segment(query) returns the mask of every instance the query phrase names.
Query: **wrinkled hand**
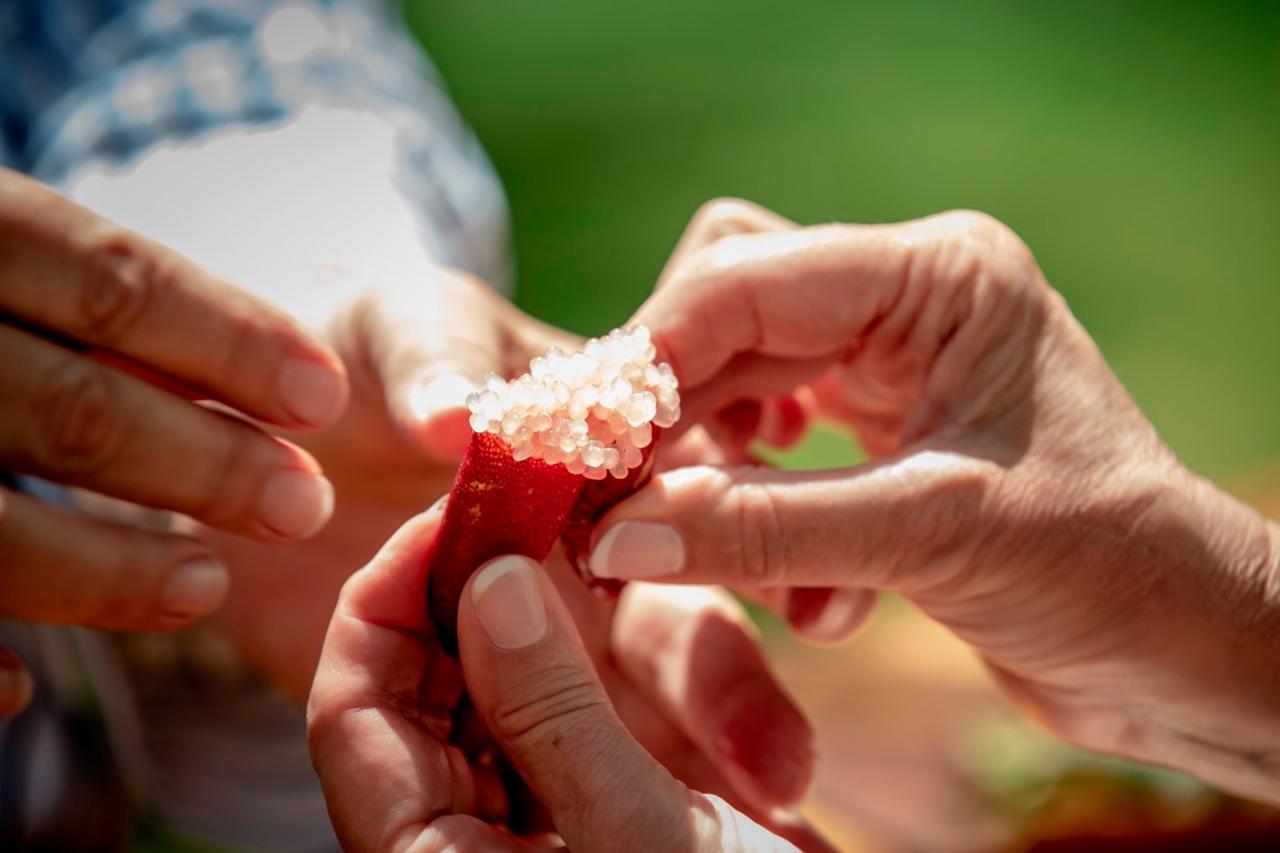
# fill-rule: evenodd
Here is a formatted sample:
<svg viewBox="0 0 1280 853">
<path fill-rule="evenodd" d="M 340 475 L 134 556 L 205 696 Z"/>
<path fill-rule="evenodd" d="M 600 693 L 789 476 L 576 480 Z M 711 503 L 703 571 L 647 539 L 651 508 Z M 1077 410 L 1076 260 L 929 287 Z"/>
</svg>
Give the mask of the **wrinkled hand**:
<svg viewBox="0 0 1280 853">
<path fill-rule="evenodd" d="M 1260 517 L 1185 471 L 1138 410 L 1059 295 L 1049 287 L 1026 246 L 1005 225 L 978 213 L 951 213 L 896 225 L 796 227 L 743 203 L 722 203 L 703 213 L 696 227 L 719 234 L 678 258 L 636 319 L 647 324 L 681 380 L 688 423 L 735 402 L 805 388 L 823 415 L 855 432 L 873 460 L 848 470 L 784 472 L 755 468 L 695 468 L 663 474 L 605 518 L 596 531 L 592 567 L 601 576 L 761 587 L 845 587 L 868 599 L 877 588 L 898 590 L 977 648 L 1005 687 L 1057 731 L 1080 745 L 1183 768 L 1243 793 L 1280 800 L 1280 686 L 1274 664 L 1280 649 L 1280 536 Z"/>
<path fill-rule="evenodd" d="M 352 850 L 541 850 L 552 828 L 574 849 L 654 850 L 791 849 L 720 798 L 692 792 L 676 778 L 766 812 L 802 793 L 808 770 L 808 730 L 767 673 L 745 618 L 727 597 L 703 590 L 631 585 L 609 621 L 602 622 L 589 611 L 598 606 L 562 561 L 552 568 L 563 584 L 524 557 L 499 558 L 477 572 L 464 594 L 459 618 L 461 663 L 441 652 L 425 607 L 425 557 L 442 514 L 439 506 L 406 524 L 365 568 L 349 578 L 335 610 L 308 705 L 309 744 L 335 827 L 345 847 Z M 794 821 L 783 830 L 808 849 L 822 848 L 822 841 Z"/>
<path fill-rule="evenodd" d="M 238 535 L 277 541 L 311 534 L 326 521 L 333 493 L 310 454 L 241 420 L 193 404 L 183 396 L 215 400 L 270 424 L 295 429 L 324 427 L 336 419 L 347 401 L 346 377 L 335 355 L 301 330 L 281 311 L 214 278 L 174 253 L 76 206 L 28 178 L 0 170 L 0 393 L 0 468 L 186 514 Z M 0 488 L 0 617 L 111 628 L 172 628 L 214 609 L 227 587 L 227 574 L 205 546 L 190 538 L 142 531 L 71 515 L 26 495 Z M 19 709 L 31 690 L 17 658 L 0 649 L 0 717 Z"/>
</svg>

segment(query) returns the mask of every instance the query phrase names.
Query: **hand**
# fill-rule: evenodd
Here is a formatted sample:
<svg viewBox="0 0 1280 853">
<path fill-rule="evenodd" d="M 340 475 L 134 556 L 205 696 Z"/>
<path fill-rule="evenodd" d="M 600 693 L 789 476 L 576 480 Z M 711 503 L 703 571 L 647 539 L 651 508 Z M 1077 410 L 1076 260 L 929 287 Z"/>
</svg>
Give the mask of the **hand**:
<svg viewBox="0 0 1280 853">
<path fill-rule="evenodd" d="M 477 279 L 452 269 L 425 264 L 405 270 L 395 284 L 368 283 L 350 274 L 341 299 L 333 299 L 326 332 L 350 372 L 351 402 L 340 421 L 328 430 L 290 437 L 318 458 L 336 491 L 335 515 L 323 531 L 306 541 L 285 544 L 253 542 L 208 531 L 204 534 L 228 566 L 234 581 L 218 617 L 229 627 L 242 658 L 297 701 L 305 701 L 338 591 L 354 567 L 363 564 L 398 527 L 449 490 L 461 454 L 471 434 L 464 397 L 491 371 L 511 377 L 527 370 L 530 359 L 554 345 L 576 350 L 581 339 L 533 319 Z M 664 444 L 662 459 L 690 463 L 725 459 L 704 435 L 691 434 L 679 443 Z M 289 619 L 279 619 L 280 601 L 290 602 Z"/>
<path fill-rule="evenodd" d="M 706 591 L 633 585 L 625 592 L 603 634 L 587 609 L 598 604 L 562 563 L 555 569 L 566 581 L 558 594 L 550 576 L 524 557 L 499 558 L 476 574 L 464 595 L 459 619 L 462 664 L 441 652 L 425 607 L 425 559 L 441 515 L 439 506 L 403 527 L 371 562 L 347 581 L 333 616 L 308 706 L 309 745 L 340 840 L 350 850 L 541 849 L 540 833 L 554 826 L 573 849 L 768 849 L 785 846 L 722 799 L 689 791 L 676 777 L 765 811 L 799 795 L 807 781 L 808 731 L 766 671 L 744 616 L 727 597 Z M 775 825 L 809 849 L 823 845 L 803 824 L 783 821 Z M 494 748 L 494 739 L 515 766 L 520 784 Z M 464 675 L 472 706 L 462 704 Z M 588 627 L 583 644 L 574 622 Z"/>
<path fill-rule="evenodd" d="M 0 387 L 6 404 L 0 410 L 0 467 L 154 507 L 175 510 L 239 535 L 277 541 L 310 535 L 327 520 L 333 493 L 310 454 L 243 421 L 193 404 L 182 396 L 211 399 L 271 424 L 302 430 L 326 426 L 338 417 L 346 402 L 346 378 L 335 355 L 301 330 L 282 312 L 214 278 L 165 248 L 104 220 L 23 176 L 0 170 Z M 136 530 L 65 513 L 26 495 L 0 488 L 0 617 L 111 628 L 173 628 L 214 609 L 227 587 L 227 574 L 205 546 L 190 538 Z M 30 680 L 13 654 L 0 649 L 0 718 L 21 708 L 30 692 Z"/>
<path fill-rule="evenodd" d="M 1274 665 L 1280 650 L 1280 536 L 1262 518 L 1184 470 L 1125 392 L 1059 295 L 1049 287 L 1026 246 L 1007 227 L 980 213 L 951 213 L 897 225 L 787 227 L 723 236 L 684 256 L 639 315 L 680 377 L 688 420 L 737 400 L 807 388 L 822 415 L 856 432 L 873 461 L 847 470 L 787 472 L 750 468 L 694 468 L 665 474 L 606 516 L 596 531 L 591 568 L 604 577 L 743 585 L 897 590 L 976 647 L 1005 687 L 1057 732 L 1083 746 L 1186 769 L 1241 793 L 1280 801 L 1280 691 Z M 739 204 L 719 208 L 751 217 L 759 212 Z"/>
<path fill-rule="evenodd" d="M 82 200 L 149 235 L 161 237 L 210 269 L 255 285 L 255 293 L 323 336 L 338 351 L 350 374 L 351 402 L 340 421 L 323 432 L 284 435 L 318 458 L 337 493 L 333 519 L 320 534 L 303 542 L 262 543 L 200 530 L 229 569 L 233 582 L 217 618 L 240 658 L 299 701 L 305 699 L 338 590 L 353 568 L 367 561 L 398 526 L 447 491 L 469 432 L 464 398 L 489 370 L 508 375 L 527 370 L 528 360 L 552 344 L 575 347 L 578 339 L 533 320 L 476 279 L 432 262 L 429 247 L 440 234 L 424 228 L 423 213 L 403 195 L 400 146 L 394 127 L 350 111 L 315 110 L 278 129 L 211 140 L 205 145 L 153 152 L 126 172 L 78 178 L 74 188 Z M 467 228 L 448 237 L 463 243 L 440 248 L 471 259 L 500 254 L 497 226 L 491 235 L 469 216 Z M 701 453 L 694 458 L 667 444 L 663 456 L 676 462 L 725 458 Z M 164 203 L 164 198 L 205 198 L 197 212 Z M 339 135 L 350 145 L 314 146 L 314 140 Z M 280 602 L 289 601 L 289 618 L 281 618 Z M 500 208 L 480 212 L 501 220 Z"/>
<path fill-rule="evenodd" d="M 552 344 L 575 346 L 572 336 L 531 319 L 481 282 L 454 270 L 424 264 L 406 271 L 395 285 L 366 282 L 351 273 L 325 324 L 327 336 L 348 366 L 352 400 L 340 421 L 328 430 L 291 437 L 319 460 L 337 491 L 333 519 L 316 537 L 287 545 L 253 542 L 208 531 L 203 534 L 228 566 L 234 582 L 218 618 L 229 627 L 242 658 L 300 703 L 306 698 L 338 591 L 354 567 L 366 562 L 399 526 L 448 491 L 470 434 L 465 396 L 490 370 L 507 375 L 527 368 L 529 359 Z M 279 619 L 281 600 L 290 602 L 289 619 Z"/>
</svg>

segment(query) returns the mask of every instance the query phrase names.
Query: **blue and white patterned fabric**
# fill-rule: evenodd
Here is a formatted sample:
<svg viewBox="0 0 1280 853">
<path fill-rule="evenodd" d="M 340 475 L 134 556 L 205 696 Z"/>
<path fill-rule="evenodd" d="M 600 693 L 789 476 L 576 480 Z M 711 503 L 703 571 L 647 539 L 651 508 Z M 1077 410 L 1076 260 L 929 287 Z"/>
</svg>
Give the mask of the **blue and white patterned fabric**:
<svg viewBox="0 0 1280 853">
<path fill-rule="evenodd" d="M 309 105 L 349 106 L 378 113 L 400 128 L 403 160 L 397 180 L 423 219 L 437 260 L 499 279 L 506 271 L 492 268 L 506 259 L 465 257 L 477 242 L 474 230 L 495 231 L 494 210 L 506 214 L 499 187 L 482 149 L 455 112 L 437 73 L 407 32 L 394 5 L 370 0 L 309 0 L 285 3 L 249 0 L 0 0 L 0 164 L 27 173 L 56 186 L 89 161 L 125 165 L 161 141 L 188 140 L 234 125 L 262 126 L 283 121 Z"/>
<path fill-rule="evenodd" d="M 403 26 L 395 7 L 371 0 L 0 0 L 0 164 L 68 189 L 81 175 L 113 172 L 121 182 L 167 146 L 276 127 L 282 131 L 312 107 L 332 107 L 372 116 L 395 131 L 394 183 L 432 258 L 501 285 L 508 274 L 505 205 L 496 177 L 478 143 L 455 111 L 437 74 Z M 131 816 L 101 826 L 90 820 L 139 807 L 170 832 L 215 848 L 270 850 L 336 850 L 305 748 L 301 711 L 250 676 L 212 678 L 186 660 L 192 646 L 144 658 L 183 663 L 162 678 L 145 677 L 128 654 L 116 659 L 117 643 L 96 631 L 0 623 L 0 637 L 21 652 L 34 671 L 40 696 L 25 716 L 0 725 L 0 849 L 21 848 L 36 837 L 51 848 L 110 849 L 129 842 Z M 165 636 L 134 639 L 169 646 Z M 6 485 L 33 491 L 28 482 L 17 480 Z"/>
</svg>

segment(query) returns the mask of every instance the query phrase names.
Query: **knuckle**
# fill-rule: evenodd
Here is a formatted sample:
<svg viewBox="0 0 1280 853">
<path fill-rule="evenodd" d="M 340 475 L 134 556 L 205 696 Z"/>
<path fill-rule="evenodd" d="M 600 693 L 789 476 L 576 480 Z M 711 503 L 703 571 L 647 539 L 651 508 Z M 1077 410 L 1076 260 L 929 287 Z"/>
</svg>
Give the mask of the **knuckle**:
<svg viewBox="0 0 1280 853">
<path fill-rule="evenodd" d="M 986 329 L 1039 328 L 1048 301 L 1044 298 L 1047 291 L 1032 252 L 1011 228 L 988 214 L 971 210 L 956 210 L 931 217 L 925 231 L 926 239 L 915 248 L 927 250 L 916 256 L 924 260 L 919 268 L 924 278 L 938 285 L 936 297 L 949 307 L 937 316 L 943 330 L 940 339 L 948 339 L 965 321 L 972 320 L 976 327 Z"/>
<path fill-rule="evenodd" d="M 694 215 L 692 222 L 695 229 L 706 231 L 713 237 L 750 230 L 750 221 L 756 217 L 760 210 L 756 205 L 741 199 L 729 197 L 719 197 L 703 203 Z"/>
<path fill-rule="evenodd" d="M 739 576 L 746 585 L 766 587 L 777 585 L 785 580 L 788 573 L 789 560 L 785 525 L 775 489 L 771 483 L 759 480 L 750 471 L 740 477 L 739 481 L 725 496 L 729 511 L 737 527 L 735 541 Z"/>
<path fill-rule="evenodd" d="M 515 686 L 497 703 L 492 719 L 494 733 L 501 742 L 517 748 L 529 749 L 549 740 L 555 746 L 565 732 L 577 728 L 578 720 L 609 706 L 601 687 L 588 673 L 575 666 L 565 664 L 546 669 Z"/>
<path fill-rule="evenodd" d="M 172 275 L 172 269 L 141 237 L 118 227 L 112 226 L 92 239 L 86 249 L 86 261 L 78 308 L 81 331 L 96 342 L 111 343 L 123 339 L 149 311 L 153 310 Z"/>
<path fill-rule="evenodd" d="M 305 735 L 310 753 L 316 755 L 321 744 L 337 727 L 342 710 L 328 700 L 328 696 L 313 690 L 309 696 L 305 710 Z"/>
<path fill-rule="evenodd" d="M 86 359 L 72 358 L 55 368 L 42 385 L 43 390 L 35 400 L 34 434 L 30 438 L 34 461 L 47 471 L 68 475 L 84 475 L 100 469 L 112 459 L 122 442 L 126 431 L 124 414 L 113 402 L 111 383 L 106 370 Z"/>
<path fill-rule="evenodd" d="M 995 545 L 989 538 L 998 532 L 992 518 L 998 513 L 992 497 L 999 476 L 997 463 L 969 459 L 946 452 L 926 451 L 915 456 L 913 467 L 932 470 L 932 474 L 922 474 L 918 488 L 911 489 L 912 498 L 901 507 L 903 528 L 914 544 L 910 559 L 912 564 L 897 567 L 901 577 L 911 578 L 911 586 L 935 596 L 960 595 L 971 586 L 972 572 L 983 567 L 974 557 L 979 553 L 995 553 Z M 909 479 L 915 475 L 907 470 L 900 475 Z"/>
<path fill-rule="evenodd" d="M 959 266 L 968 269 L 979 269 L 991 274 L 985 277 L 998 284 L 1024 284 L 1028 278 L 1027 273 L 1037 268 L 1030 250 L 1013 229 L 998 219 L 984 212 L 972 210 L 953 210 L 938 216 L 960 260 Z"/>
<path fill-rule="evenodd" d="M 999 220 L 985 212 L 969 209 L 955 209 L 939 214 L 936 218 L 954 238 L 972 239 L 978 242 L 993 242 L 1006 233 L 1013 233 Z"/>
</svg>

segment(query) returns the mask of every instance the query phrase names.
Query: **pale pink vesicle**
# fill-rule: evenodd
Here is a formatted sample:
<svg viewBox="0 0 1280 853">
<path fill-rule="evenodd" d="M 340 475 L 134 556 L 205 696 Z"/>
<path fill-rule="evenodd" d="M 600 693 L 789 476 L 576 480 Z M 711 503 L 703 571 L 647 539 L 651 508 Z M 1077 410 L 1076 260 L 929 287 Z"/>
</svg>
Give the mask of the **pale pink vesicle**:
<svg viewBox="0 0 1280 853">
<path fill-rule="evenodd" d="M 535 458 L 551 464 L 562 463 L 572 472 L 596 481 L 610 475 L 622 479 L 643 461 L 641 451 L 652 441 L 652 427 L 669 428 L 679 416 L 680 405 L 677 380 L 667 363 L 654 364 L 655 350 L 646 327 L 634 326 L 588 341 L 581 352 L 568 354 L 555 347 L 531 362 L 529 373 L 508 382 L 491 373 L 483 389 L 467 398 L 473 431 L 496 434 L 511 446 L 514 460 Z"/>
</svg>

